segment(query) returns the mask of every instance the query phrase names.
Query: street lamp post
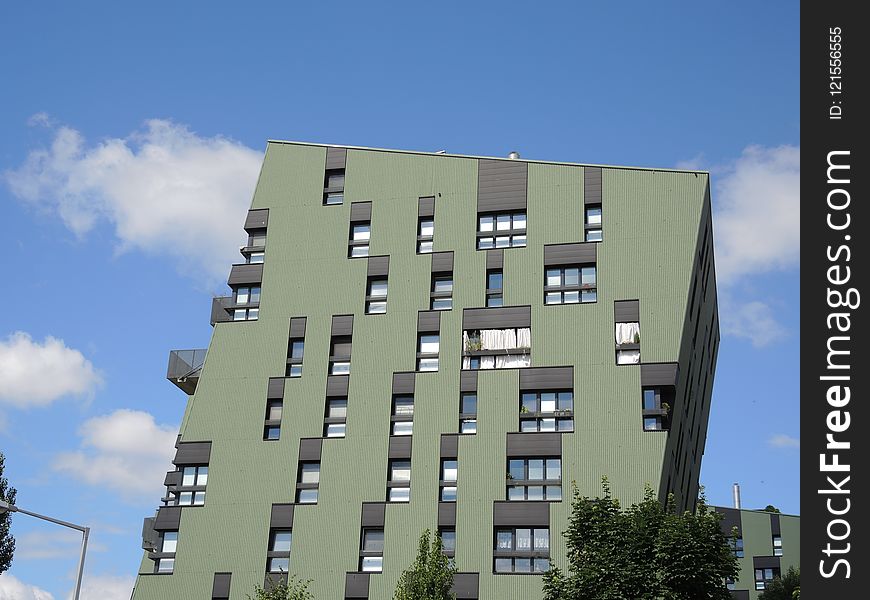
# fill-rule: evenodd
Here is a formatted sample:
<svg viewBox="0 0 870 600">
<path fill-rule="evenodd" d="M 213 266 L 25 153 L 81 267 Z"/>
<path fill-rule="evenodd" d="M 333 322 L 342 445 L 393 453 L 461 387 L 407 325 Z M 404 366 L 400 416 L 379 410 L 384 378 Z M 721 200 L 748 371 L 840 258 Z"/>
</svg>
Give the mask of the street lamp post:
<svg viewBox="0 0 870 600">
<path fill-rule="evenodd" d="M 28 511 L 12 505 L 5 501 L 0 500 L 0 514 L 8 512 L 16 512 L 27 515 L 73 529 L 81 532 L 83 536 L 81 549 L 78 566 L 77 576 L 73 600 L 79 600 L 86 552 L 90 528 L 78 525 L 57 519 L 44 515 Z"/>
</svg>

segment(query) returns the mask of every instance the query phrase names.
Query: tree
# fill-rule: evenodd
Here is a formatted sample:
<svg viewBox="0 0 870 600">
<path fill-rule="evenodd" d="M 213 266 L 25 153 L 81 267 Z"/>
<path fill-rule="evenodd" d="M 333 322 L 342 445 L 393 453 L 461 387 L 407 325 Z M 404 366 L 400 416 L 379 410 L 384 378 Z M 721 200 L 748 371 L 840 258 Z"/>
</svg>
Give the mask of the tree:
<svg viewBox="0 0 870 600">
<path fill-rule="evenodd" d="M 393 599 L 398 600 L 454 600 L 455 596 L 452 591 L 454 575 L 456 571 L 443 551 L 441 538 L 437 535 L 430 541 L 430 530 L 426 529 L 420 536 L 418 544 L 418 553 L 413 565 L 401 573 Z"/>
<path fill-rule="evenodd" d="M 567 574 L 553 566 L 544 577 L 544 600 L 695 600 L 701 598 L 716 600 L 730 600 L 731 596 L 724 583 L 727 577 L 737 578 L 738 566 L 727 537 L 722 533 L 720 525 L 721 516 L 707 506 L 702 492 L 699 499 L 697 511 L 678 514 L 673 507 L 673 497 L 663 506 L 654 496 L 651 488 L 646 487 L 643 500 L 624 511 L 612 496 L 608 479 L 602 478 L 603 496 L 597 499 L 582 497 L 574 485 L 571 513 L 567 530 L 563 534 L 566 540 L 568 569 Z"/>
<path fill-rule="evenodd" d="M 763 509 L 761 509 L 765 512 L 775 513 L 779 514 L 781 511 L 777 508 L 774 506 L 769 504 Z"/>
<path fill-rule="evenodd" d="M 11 566 L 15 547 L 15 538 L 10 534 L 11 518 L 11 512 L 0 513 L 0 574 L 6 571 Z M 10 504 L 15 504 L 17 492 L 15 488 L 8 485 L 7 479 L 3 477 L 5 458 L 2 452 L 0 452 L 0 499 Z"/>
<path fill-rule="evenodd" d="M 800 570 L 790 566 L 784 577 L 776 577 L 768 586 L 766 590 L 759 595 L 759 600 L 792 600 L 799 597 L 800 579 Z"/>
<path fill-rule="evenodd" d="M 254 596 L 247 595 L 248 600 L 314 600 L 313 594 L 309 591 L 308 587 L 313 580 L 302 580 L 291 574 L 288 578 L 287 582 L 282 582 L 274 586 L 268 590 L 260 586 L 256 586 Z"/>
</svg>

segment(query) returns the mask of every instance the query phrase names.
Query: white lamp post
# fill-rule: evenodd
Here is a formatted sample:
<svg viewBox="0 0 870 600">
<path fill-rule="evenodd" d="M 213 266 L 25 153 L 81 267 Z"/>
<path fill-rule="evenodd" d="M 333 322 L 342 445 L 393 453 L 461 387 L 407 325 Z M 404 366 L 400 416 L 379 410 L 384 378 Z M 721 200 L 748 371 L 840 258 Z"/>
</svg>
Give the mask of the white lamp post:
<svg viewBox="0 0 870 600">
<path fill-rule="evenodd" d="M 80 531 L 83 535 L 81 550 L 79 559 L 77 576 L 74 594 L 74 600 L 79 600 L 80 595 L 84 564 L 90 528 L 67 522 L 44 515 L 28 511 L 12 505 L 5 501 L 0 500 L 0 514 L 8 512 L 16 512 L 27 515 L 73 529 Z"/>
</svg>

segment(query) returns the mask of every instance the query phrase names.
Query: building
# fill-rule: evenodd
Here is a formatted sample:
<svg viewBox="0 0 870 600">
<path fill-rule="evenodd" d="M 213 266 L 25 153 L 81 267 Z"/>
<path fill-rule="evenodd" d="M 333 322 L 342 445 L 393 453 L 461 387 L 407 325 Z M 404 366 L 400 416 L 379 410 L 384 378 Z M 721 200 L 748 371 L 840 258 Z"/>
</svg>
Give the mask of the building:
<svg viewBox="0 0 870 600">
<path fill-rule="evenodd" d="M 164 503 L 144 527 L 143 558 L 133 599 L 245 598 L 255 585 L 270 584 L 288 569 L 312 580 L 316 598 L 391 598 L 400 572 L 412 562 L 422 529 L 438 530 L 459 572 L 454 583 L 458 598 L 530 599 L 541 596 L 541 574 L 550 559 L 562 565 L 572 481 L 584 495 L 599 495 L 605 474 L 622 502 L 639 501 L 648 483 L 663 497 L 673 492 L 681 509 L 694 507 L 707 427 L 719 335 L 711 228 L 709 175 L 703 172 L 598 166 L 270 141 L 245 227 L 250 237 L 228 279 L 233 295 L 213 301 L 213 336 L 208 350 L 172 352 L 169 378 L 189 395 Z"/>
<path fill-rule="evenodd" d="M 723 515 L 721 524 L 724 532 L 730 535 L 736 527 L 737 535 L 734 551 L 739 560 L 740 572 L 737 579 L 727 583 L 735 600 L 756 600 L 760 594 L 775 577 L 784 576 L 790 567 L 800 568 L 800 517 L 763 511 L 734 508 L 715 507 L 716 511 Z"/>
</svg>

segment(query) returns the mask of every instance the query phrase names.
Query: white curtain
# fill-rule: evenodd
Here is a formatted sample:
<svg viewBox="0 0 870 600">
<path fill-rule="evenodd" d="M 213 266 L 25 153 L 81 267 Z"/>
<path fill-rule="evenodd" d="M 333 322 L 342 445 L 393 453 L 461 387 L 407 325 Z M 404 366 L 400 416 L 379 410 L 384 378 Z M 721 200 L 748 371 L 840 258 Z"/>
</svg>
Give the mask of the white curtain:
<svg viewBox="0 0 870 600">
<path fill-rule="evenodd" d="M 516 330 L 511 328 L 512 329 L 505 329 L 501 331 L 502 337 L 503 349 L 512 349 L 517 348 L 517 339 Z"/>
<path fill-rule="evenodd" d="M 530 366 L 530 355 L 506 355 L 504 356 L 497 356 L 496 359 L 495 368 L 499 369 L 504 368 L 513 368 L 526 367 Z"/>
<path fill-rule="evenodd" d="M 467 331 L 463 331 L 463 348 L 466 352 L 468 349 L 469 341 L 469 337 Z"/>
<path fill-rule="evenodd" d="M 463 357 L 462 360 L 462 369 L 470 369 L 471 364 L 470 359 L 470 357 Z"/>
<path fill-rule="evenodd" d="M 481 330 L 480 335 L 482 349 L 487 350 L 496 350 L 502 348 L 500 330 L 494 330 L 488 329 L 486 330 Z"/>
<path fill-rule="evenodd" d="M 638 364 L 640 361 L 640 350 L 622 350 L 617 352 L 617 364 Z"/>
<path fill-rule="evenodd" d="M 496 357 L 492 356 L 480 356 L 480 369 L 492 369 L 496 368 Z"/>
<path fill-rule="evenodd" d="M 615 323 L 615 338 L 617 344 L 635 343 L 635 337 L 640 335 L 639 322 L 632 322 L 628 323 Z"/>
<path fill-rule="evenodd" d="M 519 328 L 516 332 L 516 347 L 521 348 L 531 348 L 531 339 L 530 328 Z"/>
</svg>

